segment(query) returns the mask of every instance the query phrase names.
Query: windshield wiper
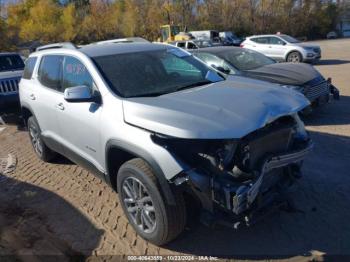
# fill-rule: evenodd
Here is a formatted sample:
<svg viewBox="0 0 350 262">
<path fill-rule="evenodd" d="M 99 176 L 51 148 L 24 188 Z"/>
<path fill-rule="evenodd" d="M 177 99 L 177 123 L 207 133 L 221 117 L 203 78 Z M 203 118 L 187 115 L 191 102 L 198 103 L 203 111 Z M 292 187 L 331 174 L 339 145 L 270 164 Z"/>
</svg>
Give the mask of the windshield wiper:
<svg viewBox="0 0 350 262">
<path fill-rule="evenodd" d="M 128 96 L 125 98 L 130 98 L 145 97 L 155 97 L 163 95 L 168 93 L 170 92 L 154 92 L 154 93 L 138 94 L 139 95 Z"/>
<path fill-rule="evenodd" d="M 157 92 L 141 94 L 136 95 L 132 96 L 128 96 L 127 98 L 144 97 L 155 97 L 171 93 L 194 87 L 200 86 L 212 83 L 214 83 L 208 80 L 204 80 L 206 81 L 202 81 L 189 84 L 184 86 L 177 87 L 176 86 L 174 90 L 170 90 L 163 92 Z"/>
</svg>

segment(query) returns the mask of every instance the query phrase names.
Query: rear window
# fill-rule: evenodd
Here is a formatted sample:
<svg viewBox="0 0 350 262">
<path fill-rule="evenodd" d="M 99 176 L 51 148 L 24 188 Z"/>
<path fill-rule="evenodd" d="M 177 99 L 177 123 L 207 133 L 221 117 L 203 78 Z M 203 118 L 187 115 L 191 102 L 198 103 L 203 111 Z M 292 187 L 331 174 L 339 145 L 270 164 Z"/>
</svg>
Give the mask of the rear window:
<svg viewBox="0 0 350 262">
<path fill-rule="evenodd" d="M 19 70 L 23 70 L 24 66 L 24 65 L 23 61 L 19 55 L 1 55 L 0 58 L 0 71 L 8 71 Z"/>
<path fill-rule="evenodd" d="M 250 40 L 257 43 L 262 44 L 268 44 L 269 42 L 269 41 L 268 37 L 257 37 L 255 38 L 251 38 Z"/>
<path fill-rule="evenodd" d="M 31 57 L 27 59 L 25 63 L 25 69 L 24 67 L 23 77 L 21 78 L 27 79 L 31 79 L 37 59 L 37 57 Z"/>
<path fill-rule="evenodd" d="M 53 55 L 47 55 L 42 58 L 39 69 L 38 73 L 39 77 L 39 81 L 45 86 L 52 89 L 59 91 L 61 91 L 61 80 L 62 66 L 63 56 Z"/>
</svg>

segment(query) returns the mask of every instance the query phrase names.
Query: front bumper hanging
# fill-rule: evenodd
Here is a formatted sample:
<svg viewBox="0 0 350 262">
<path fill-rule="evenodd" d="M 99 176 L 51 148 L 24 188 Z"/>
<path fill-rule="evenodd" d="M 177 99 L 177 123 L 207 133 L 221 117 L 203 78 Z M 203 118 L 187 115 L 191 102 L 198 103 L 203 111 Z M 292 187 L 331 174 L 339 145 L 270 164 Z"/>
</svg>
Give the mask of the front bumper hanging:
<svg viewBox="0 0 350 262">
<path fill-rule="evenodd" d="M 251 207 L 258 195 L 262 184 L 264 179 L 264 175 L 274 169 L 279 168 L 295 163 L 301 162 L 305 157 L 313 148 L 313 145 L 310 141 L 304 149 L 281 155 L 271 157 L 266 160 L 262 166 L 261 170 L 260 175 L 255 182 L 248 185 L 244 185 L 238 188 L 235 195 L 232 200 L 233 206 L 233 212 L 237 215 L 247 210 Z"/>
<path fill-rule="evenodd" d="M 241 224 L 249 225 L 253 224 L 258 220 L 266 215 L 287 204 L 287 200 L 286 188 L 282 188 L 273 186 L 263 193 L 262 191 L 265 176 L 272 170 L 290 166 L 294 172 L 293 166 L 299 166 L 306 156 L 313 149 L 313 144 L 310 139 L 309 141 L 290 152 L 283 154 L 272 156 L 266 159 L 261 166 L 259 175 L 257 175 L 255 180 L 247 183 L 234 182 L 226 179 L 218 181 L 213 180 L 195 170 L 187 173 L 186 180 L 195 194 L 201 202 L 203 209 L 201 217 L 202 223 L 211 226 L 217 224 L 223 224 L 234 228 Z M 300 177 L 300 169 L 296 169 L 296 173 L 291 173 L 292 177 L 287 176 L 289 180 Z"/>
</svg>

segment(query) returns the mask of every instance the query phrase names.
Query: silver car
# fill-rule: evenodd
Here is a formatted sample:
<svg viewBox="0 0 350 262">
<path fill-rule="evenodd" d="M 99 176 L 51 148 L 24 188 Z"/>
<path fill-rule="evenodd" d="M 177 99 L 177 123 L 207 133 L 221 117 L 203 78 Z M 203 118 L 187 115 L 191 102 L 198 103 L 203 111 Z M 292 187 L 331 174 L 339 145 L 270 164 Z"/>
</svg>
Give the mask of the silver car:
<svg viewBox="0 0 350 262">
<path fill-rule="evenodd" d="M 186 51 L 172 46 L 147 43 L 108 43 L 77 48 L 71 44 L 65 43 L 42 47 L 28 58 L 26 76 L 20 81 L 20 98 L 23 117 L 27 124 L 32 145 L 38 157 L 44 161 L 51 161 L 56 153 L 63 155 L 99 176 L 118 192 L 120 203 L 131 225 L 140 236 L 157 245 L 162 245 L 174 239 L 184 230 L 188 208 L 193 209 L 192 203 L 196 203 L 203 222 L 207 224 L 226 221 L 227 225 L 252 224 L 255 218 L 253 214 L 261 214 L 273 204 L 281 204 L 287 189 L 301 174 L 302 162 L 313 145 L 297 113 L 309 104 L 302 94 L 286 88 L 277 88 L 272 84 L 242 78 L 238 81 L 227 81 Z"/>
<path fill-rule="evenodd" d="M 321 59 L 321 51 L 320 46 L 313 44 L 309 44 L 303 43 L 296 39 L 288 35 L 280 34 L 273 35 L 258 35 L 247 37 L 245 41 L 241 45 L 241 47 L 254 50 L 259 52 L 269 57 L 279 61 L 296 62 L 313 62 L 317 61 Z"/>
</svg>

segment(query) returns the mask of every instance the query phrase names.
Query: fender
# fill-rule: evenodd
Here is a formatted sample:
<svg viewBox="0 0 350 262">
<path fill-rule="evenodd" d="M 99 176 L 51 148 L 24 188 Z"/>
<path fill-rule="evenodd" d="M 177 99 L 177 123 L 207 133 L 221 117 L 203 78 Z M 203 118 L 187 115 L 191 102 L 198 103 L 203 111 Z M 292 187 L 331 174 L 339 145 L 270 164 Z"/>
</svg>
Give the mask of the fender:
<svg viewBox="0 0 350 262">
<path fill-rule="evenodd" d="M 135 145 L 123 141 L 112 139 L 107 142 L 106 147 L 105 155 L 106 159 L 106 166 L 107 174 L 106 178 L 111 185 L 111 174 L 109 174 L 109 169 L 107 156 L 110 149 L 113 148 L 117 148 L 125 151 L 142 159 L 148 163 L 153 169 L 161 187 L 162 192 L 166 200 L 169 205 L 175 205 L 175 199 L 171 190 L 169 183 L 160 167 L 157 162 L 150 153 L 143 149 Z"/>
</svg>

